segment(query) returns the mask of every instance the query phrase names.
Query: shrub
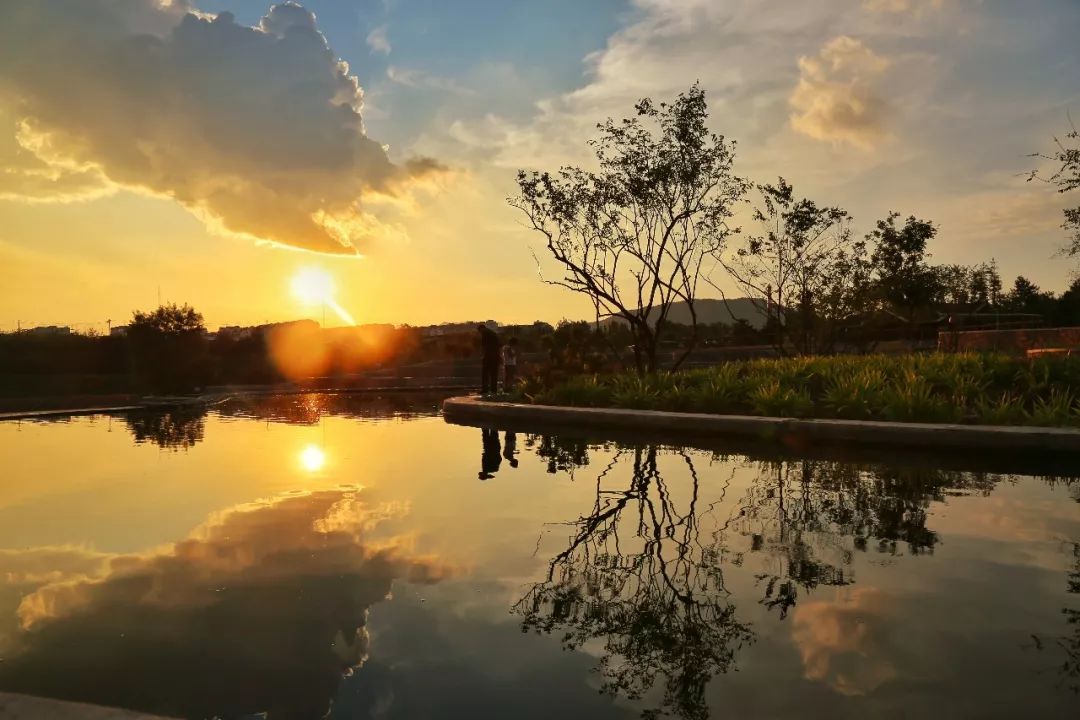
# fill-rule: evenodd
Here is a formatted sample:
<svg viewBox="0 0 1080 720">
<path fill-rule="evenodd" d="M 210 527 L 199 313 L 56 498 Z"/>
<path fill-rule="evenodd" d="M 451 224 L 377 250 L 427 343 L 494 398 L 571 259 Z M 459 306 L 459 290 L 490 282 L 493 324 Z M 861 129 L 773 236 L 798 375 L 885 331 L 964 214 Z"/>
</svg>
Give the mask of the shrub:
<svg viewBox="0 0 1080 720">
<path fill-rule="evenodd" d="M 1080 356 L 1049 356 L 1031 360 L 1003 355 L 970 353 L 891 356 L 847 356 L 774 359 L 727 363 L 713 368 L 640 377 L 629 374 L 579 376 L 550 386 L 529 379 L 520 386 L 517 399 L 536 403 L 722 413 L 748 413 L 773 416 L 895 420 L 907 422 L 969 422 L 989 424 L 1080 425 L 1080 402 L 1074 389 L 1080 386 Z"/>
</svg>

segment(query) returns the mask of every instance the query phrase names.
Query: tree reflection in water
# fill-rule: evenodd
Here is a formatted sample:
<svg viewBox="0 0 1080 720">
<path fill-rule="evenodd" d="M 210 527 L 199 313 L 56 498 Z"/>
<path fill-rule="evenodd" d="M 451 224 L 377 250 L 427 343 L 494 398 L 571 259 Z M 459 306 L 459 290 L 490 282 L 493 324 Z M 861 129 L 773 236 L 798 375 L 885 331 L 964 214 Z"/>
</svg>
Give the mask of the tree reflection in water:
<svg viewBox="0 0 1080 720">
<path fill-rule="evenodd" d="M 1068 630 L 1072 633 L 1059 638 L 1058 644 L 1064 652 L 1065 656 L 1060 667 L 1060 671 L 1066 685 L 1075 693 L 1080 694 L 1080 607 L 1066 607 L 1062 610 Z M 1072 543 L 1072 551 L 1075 559 L 1074 566 L 1067 578 L 1067 592 L 1071 594 L 1080 594 L 1080 542 Z"/>
<path fill-rule="evenodd" d="M 660 675 L 664 683 L 662 707 L 684 718 L 704 718 L 709 715 L 703 692 L 710 677 L 731 669 L 738 649 L 753 638 L 749 628 L 738 621 L 726 590 L 717 547 L 702 545 L 697 504 L 697 479 L 690 456 L 683 454 L 694 480 L 688 506 L 679 510 L 657 468 L 657 447 L 630 450 L 632 474 L 627 490 L 614 492 L 603 489 L 604 477 L 619 468 L 626 452 L 619 452 L 597 479 L 597 500 L 591 513 L 570 524 L 574 530 L 569 547 L 551 561 L 545 581 L 536 584 L 513 608 L 524 617 L 524 628 L 546 633 L 561 629 L 565 648 L 576 649 L 597 638 L 605 643 L 600 668 L 604 691 L 640 699 Z M 645 715 L 659 715 L 659 708 Z"/>
<path fill-rule="evenodd" d="M 598 667 L 602 691 L 644 700 L 659 680 L 663 692 L 644 717 L 667 715 L 696 720 L 710 715 L 704 691 L 711 678 L 735 668 L 738 650 L 754 640 L 754 632 L 738 615 L 724 578 L 724 569 L 753 561 L 760 603 L 784 620 L 801 595 L 821 586 L 838 586 L 854 583 L 853 560 L 858 552 L 925 554 L 933 552 L 939 537 L 926 525 L 930 504 L 955 493 L 988 493 L 1002 477 L 983 473 L 896 469 L 891 467 L 816 460 L 754 462 L 716 455 L 712 459 L 751 469 L 751 478 L 739 498 L 724 499 L 732 484 L 728 479 L 715 503 L 702 501 L 694 457 L 686 451 L 649 445 L 618 449 L 596 479 L 596 499 L 589 513 L 571 522 L 568 547 L 553 557 L 543 580 L 528 590 L 512 609 L 523 618 L 523 629 L 546 634 L 561 633 L 566 650 L 597 644 L 603 649 Z M 551 436 L 527 439 L 552 472 L 588 465 L 588 446 L 577 441 L 566 445 Z M 674 487 L 664 478 L 659 467 L 674 458 L 686 467 Z"/>
<path fill-rule="evenodd" d="M 163 411 L 153 411 L 132 413 L 125 417 L 125 422 L 136 443 L 152 443 L 163 449 L 178 450 L 185 450 L 189 449 L 204 439 L 206 408 L 185 408 Z"/>
</svg>

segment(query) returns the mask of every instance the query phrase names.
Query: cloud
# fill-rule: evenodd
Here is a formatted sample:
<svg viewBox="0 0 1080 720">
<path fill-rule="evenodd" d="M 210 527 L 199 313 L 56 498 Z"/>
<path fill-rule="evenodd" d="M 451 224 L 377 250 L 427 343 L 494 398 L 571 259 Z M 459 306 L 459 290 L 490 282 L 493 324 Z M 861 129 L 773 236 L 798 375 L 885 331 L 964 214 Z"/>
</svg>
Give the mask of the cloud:
<svg viewBox="0 0 1080 720">
<path fill-rule="evenodd" d="M 365 42 L 373 53 L 379 53 L 388 56 L 393 49 L 388 37 L 388 28 L 385 24 L 373 29 L 368 35 Z"/>
<path fill-rule="evenodd" d="M 366 625 L 367 609 L 387 597 L 396 578 L 434 584 L 448 572 L 433 559 L 413 555 L 405 538 L 380 538 L 376 528 L 403 512 L 398 506 L 372 506 L 361 491 L 345 489 L 285 496 L 232 509 L 217 515 L 180 542 L 151 553 L 103 557 L 97 554 L 32 551 L 23 562 L 0 554 L 9 574 L 53 579 L 47 568 L 63 571 L 57 579 L 25 595 L 17 611 L 23 629 L 0 666 L 0 685 L 7 689 L 188 717 L 234 716 L 263 711 L 290 717 L 322 717 L 342 675 L 365 660 L 368 644 Z"/>
<path fill-rule="evenodd" d="M 876 54 L 857 39 L 847 36 L 839 36 L 829 41 L 816 56 L 802 56 L 798 62 L 800 73 L 799 81 L 790 98 L 792 108 L 791 125 L 797 131 L 818 140 L 848 143 L 868 149 L 887 136 L 887 122 L 892 110 L 888 102 L 877 94 L 874 83 L 889 65 L 888 60 Z"/>
<path fill-rule="evenodd" d="M 888 656 L 893 643 L 888 631 L 893 622 L 886 615 L 889 597 L 877 588 L 860 588 L 849 592 L 844 591 L 837 602 L 810 602 L 796 607 L 793 620 L 792 638 L 800 653 L 806 679 L 825 682 L 838 692 L 845 695 L 862 695 L 870 692 L 898 675 Z"/>
<path fill-rule="evenodd" d="M 93 167 L 83 167 L 46 162 L 22 143 L 30 144 L 27 130 L 13 115 L 0 106 L 0 200 L 45 201 L 59 202 L 91 199 L 112 193 L 112 188 L 100 171 Z"/>
<path fill-rule="evenodd" d="M 394 230 L 359 203 L 408 194 L 417 184 L 441 170 L 433 161 L 394 164 L 381 144 L 366 135 L 361 115 L 363 92 L 346 64 L 335 56 L 308 9 L 290 2 L 274 5 L 255 28 L 238 24 L 229 12 L 210 17 L 179 1 L 164 5 L 152 0 L 42 0 L 0 5 L 0 107 L 18 131 L 18 147 L 0 146 L 0 153 L 19 155 L 19 168 L 0 177 L 0 193 L 11 196 L 64 199 L 119 187 L 172 198 L 224 231 L 299 248 L 334 253 L 357 253 L 365 244 Z"/>
<path fill-rule="evenodd" d="M 920 14 L 928 9 L 939 10 L 942 6 L 942 0 L 863 0 L 863 7 L 872 12 L 890 14 Z"/>
<path fill-rule="evenodd" d="M 474 95 L 474 91 L 461 85 L 454 79 L 437 76 L 418 69 L 406 68 L 392 65 L 387 68 L 387 78 L 397 84 L 413 88 L 428 88 L 465 95 Z"/>
</svg>

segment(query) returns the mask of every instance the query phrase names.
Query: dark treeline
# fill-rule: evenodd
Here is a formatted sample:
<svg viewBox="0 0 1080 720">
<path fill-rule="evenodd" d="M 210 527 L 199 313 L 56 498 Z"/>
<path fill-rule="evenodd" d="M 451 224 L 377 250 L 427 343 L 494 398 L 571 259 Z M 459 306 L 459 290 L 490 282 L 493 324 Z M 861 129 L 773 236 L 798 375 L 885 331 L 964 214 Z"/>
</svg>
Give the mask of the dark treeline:
<svg viewBox="0 0 1080 720">
<path fill-rule="evenodd" d="M 39 334 L 30 332 L 0 334 L 0 397 L 84 396 L 190 392 L 211 386 L 240 384 L 309 383 L 326 378 L 346 384 L 352 376 L 390 371 L 403 366 L 431 366 L 430 374 L 469 375 L 477 355 L 475 330 L 426 336 L 419 328 L 375 325 L 324 329 L 307 320 L 242 329 L 238 332 L 209 333 L 200 314 L 190 306 L 166 305 L 149 312 L 135 311 L 124 335 Z M 523 353 L 546 353 L 552 345 L 548 326 L 540 324 L 514 330 Z"/>
</svg>

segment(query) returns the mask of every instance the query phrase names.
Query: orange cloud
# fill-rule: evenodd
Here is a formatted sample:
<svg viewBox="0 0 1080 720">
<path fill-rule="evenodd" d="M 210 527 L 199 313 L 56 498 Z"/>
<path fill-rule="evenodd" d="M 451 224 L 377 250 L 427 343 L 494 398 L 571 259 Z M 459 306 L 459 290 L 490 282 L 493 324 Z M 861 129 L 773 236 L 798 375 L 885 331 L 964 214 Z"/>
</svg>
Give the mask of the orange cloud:
<svg viewBox="0 0 1080 720">
<path fill-rule="evenodd" d="M 793 112 L 790 119 L 793 129 L 815 139 L 836 142 L 845 142 L 868 149 L 887 136 L 887 121 L 892 108 L 875 90 L 874 83 L 890 64 L 888 60 L 876 54 L 857 39 L 841 35 L 827 43 L 816 56 L 804 56 L 799 59 L 800 79 L 789 99 Z"/>
<path fill-rule="evenodd" d="M 890 621 L 886 616 L 889 599 L 887 595 L 876 588 L 865 587 L 843 592 L 837 602 L 816 601 L 797 606 L 794 614 L 793 641 L 800 651 L 806 679 L 824 682 L 840 693 L 846 695 L 860 695 L 870 692 L 898 674 L 888 659 Z"/>
</svg>

